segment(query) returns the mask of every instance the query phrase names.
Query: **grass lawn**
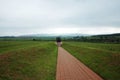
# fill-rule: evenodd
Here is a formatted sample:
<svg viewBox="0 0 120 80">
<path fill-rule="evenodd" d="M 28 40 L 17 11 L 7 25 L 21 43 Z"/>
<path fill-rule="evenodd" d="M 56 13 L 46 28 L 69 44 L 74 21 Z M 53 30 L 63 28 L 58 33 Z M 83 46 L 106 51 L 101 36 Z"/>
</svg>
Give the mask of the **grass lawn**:
<svg viewBox="0 0 120 80">
<path fill-rule="evenodd" d="M 57 48 L 54 42 L 47 42 L 31 41 L 1 41 L 0 44 L 0 80 L 55 80 L 56 71 L 57 55 Z"/>
<path fill-rule="evenodd" d="M 64 48 L 79 60 L 85 64 L 86 65 L 93 70 L 102 77 L 104 78 L 102 79 L 109 80 L 120 80 L 120 44 L 109 44 L 97 43 L 93 43 L 77 42 L 64 42 L 63 47 Z"/>
<path fill-rule="evenodd" d="M 37 41 L 0 41 L 0 53 L 1 55 L 4 51 L 4 53 L 10 51 L 14 50 L 14 51 L 19 49 L 23 49 L 32 47 L 35 46 L 33 47 L 41 45 L 37 43 L 39 42 Z"/>
</svg>

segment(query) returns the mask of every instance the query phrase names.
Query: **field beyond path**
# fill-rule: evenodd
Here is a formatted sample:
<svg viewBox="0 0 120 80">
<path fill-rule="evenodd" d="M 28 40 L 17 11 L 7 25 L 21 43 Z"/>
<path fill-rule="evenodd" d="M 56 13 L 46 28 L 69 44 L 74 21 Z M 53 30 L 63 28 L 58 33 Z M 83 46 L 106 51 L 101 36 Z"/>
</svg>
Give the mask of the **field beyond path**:
<svg viewBox="0 0 120 80">
<path fill-rule="evenodd" d="M 56 70 L 57 54 L 57 48 L 55 44 L 52 43 L 54 42 L 36 41 L 1 41 L 0 44 L 0 80 L 55 80 Z"/>
<path fill-rule="evenodd" d="M 100 77 L 95 73 L 87 67 L 82 63 L 79 61 L 65 50 L 61 47 L 59 47 L 58 50 L 58 54 L 57 69 L 56 76 L 56 80 L 104 80 Z"/>
</svg>

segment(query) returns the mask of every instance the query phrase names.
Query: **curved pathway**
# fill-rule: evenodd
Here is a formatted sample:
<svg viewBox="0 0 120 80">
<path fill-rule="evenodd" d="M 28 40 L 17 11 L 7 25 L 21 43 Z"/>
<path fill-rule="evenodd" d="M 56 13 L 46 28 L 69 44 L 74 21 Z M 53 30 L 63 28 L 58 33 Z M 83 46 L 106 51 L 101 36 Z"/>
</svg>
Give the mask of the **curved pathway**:
<svg viewBox="0 0 120 80">
<path fill-rule="evenodd" d="M 90 69 L 84 65 L 84 64 L 79 61 L 69 53 L 61 47 L 58 47 L 58 56 L 57 65 L 56 80 L 103 80 L 103 79 Z"/>
</svg>

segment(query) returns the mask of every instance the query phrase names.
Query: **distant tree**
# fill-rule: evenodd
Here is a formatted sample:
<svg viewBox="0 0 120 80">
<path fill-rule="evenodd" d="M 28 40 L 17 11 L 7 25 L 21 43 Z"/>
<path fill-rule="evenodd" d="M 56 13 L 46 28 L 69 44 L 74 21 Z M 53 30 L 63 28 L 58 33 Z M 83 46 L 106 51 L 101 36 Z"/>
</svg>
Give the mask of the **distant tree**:
<svg viewBox="0 0 120 80">
<path fill-rule="evenodd" d="M 33 41 L 36 41 L 36 39 L 33 39 Z"/>
</svg>

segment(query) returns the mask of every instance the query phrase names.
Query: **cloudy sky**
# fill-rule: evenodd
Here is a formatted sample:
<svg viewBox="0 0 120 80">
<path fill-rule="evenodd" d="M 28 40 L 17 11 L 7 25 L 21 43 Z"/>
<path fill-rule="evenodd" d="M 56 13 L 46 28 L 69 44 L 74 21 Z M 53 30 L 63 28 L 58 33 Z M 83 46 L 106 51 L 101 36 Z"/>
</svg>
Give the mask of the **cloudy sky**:
<svg viewBox="0 0 120 80">
<path fill-rule="evenodd" d="M 33 34 L 50 33 L 60 34 L 63 33 L 73 33 L 92 34 L 101 34 L 120 33 L 120 0 L 0 0 L 0 36 L 15 35 Z"/>
</svg>

